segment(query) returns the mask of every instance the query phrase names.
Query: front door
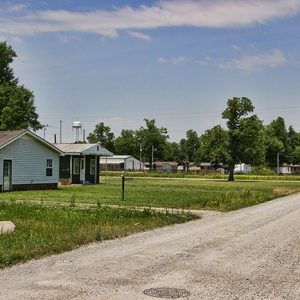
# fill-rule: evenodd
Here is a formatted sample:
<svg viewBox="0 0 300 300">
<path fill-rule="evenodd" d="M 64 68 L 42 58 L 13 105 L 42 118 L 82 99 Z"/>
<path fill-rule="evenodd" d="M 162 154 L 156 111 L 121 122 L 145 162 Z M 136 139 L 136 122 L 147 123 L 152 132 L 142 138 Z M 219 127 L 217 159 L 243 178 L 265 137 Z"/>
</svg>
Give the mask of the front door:
<svg viewBox="0 0 300 300">
<path fill-rule="evenodd" d="M 85 157 L 81 157 L 80 160 L 80 182 L 84 183 L 85 181 Z"/>
<path fill-rule="evenodd" d="M 12 161 L 10 160 L 4 160 L 3 163 L 3 191 L 11 191 L 12 187 Z"/>
</svg>

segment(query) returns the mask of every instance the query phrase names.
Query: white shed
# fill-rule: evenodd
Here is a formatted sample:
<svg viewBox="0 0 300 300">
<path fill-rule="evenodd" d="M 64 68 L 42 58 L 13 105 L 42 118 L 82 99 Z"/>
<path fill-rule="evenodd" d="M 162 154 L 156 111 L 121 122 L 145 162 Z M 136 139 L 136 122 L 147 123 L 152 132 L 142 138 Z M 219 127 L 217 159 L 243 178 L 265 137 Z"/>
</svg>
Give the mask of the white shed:
<svg viewBox="0 0 300 300">
<path fill-rule="evenodd" d="M 56 189 L 59 181 L 59 156 L 64 154 L 63 152 L 42 138 L 28 130 L 17 130 L 15 131 L 0 131 L 0 191 L 28 190 L 31 189 Z"/>
<path fill-rule="evenodd" d="M 143 171 L 144 169 L 144 164 L 140 161 L 132 156 L 128 155 L 114 155 L 110 157 L 100 157 L 100 170 L 117 171 L 123 170 L 138 171 Z"/>
<path fill-rule="evenodd" d="M 239 164 L 236 164 L 234 169 L 234 173 L 238 174 L 242 174 L 249 173 L 252 169 L 251 165 L 243 163 Z"/>
</svg>

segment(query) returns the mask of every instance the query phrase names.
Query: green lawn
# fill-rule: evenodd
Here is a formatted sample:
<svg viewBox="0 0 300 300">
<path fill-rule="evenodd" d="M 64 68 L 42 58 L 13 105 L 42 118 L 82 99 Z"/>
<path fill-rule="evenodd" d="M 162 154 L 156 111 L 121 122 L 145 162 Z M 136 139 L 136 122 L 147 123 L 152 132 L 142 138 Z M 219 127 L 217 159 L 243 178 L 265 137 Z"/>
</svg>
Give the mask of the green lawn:
<svg viewBox="0 0 300 300">
<path fill-rule="evenodd" d="M 98 185 L 76 186 L 72 185 L 58 188 L 60 190 L 48 191 L 32 191 L 5 193 L 0 196 L 2 199 L 13 200 L 23 200 L 27 201 L 32 200 L 42 202 L 66 202 L 72 205 L 80 203 L 99 204 L 107 204 L 130 205 L 152 207 L 166 207 L 183 209 L 207 209 L 223 211 L 229 211 L 249 206 L 267 201 L 294 192 L 300 191 L 300 182 L 236 182 L 214 181 L 177 180 L 157 178 L 148 179 L 144 178 L 135 178 L 131 181 L 126 181 L 125 194 L 125 201 L 121 202 L 121 177 L 108 177 L 100 179 L 102 183 Z"/>
<path fill-rule="evenodd" d="M 51 207 L 43 205 L 27 205 L 0 201 L 0 221 L 5 220 L 10 220 L 15 223 L 16 227 L 15 233 L 0 235 L 0 268 L 42 256 L 70 250 L 75 248 L 80 245 L 92 242 L 105 240 L 128 235 L 137 232 L 151 229 L 176 223 L 181 223 L 198 218 L 197 216 L 183 213 L 174 214 L 170 212 L 165 214 L 145 209 L 141 211 L 125 209 L 115 209 L 106 207 L 81 209 L 72 207 Z"/>
</svg>

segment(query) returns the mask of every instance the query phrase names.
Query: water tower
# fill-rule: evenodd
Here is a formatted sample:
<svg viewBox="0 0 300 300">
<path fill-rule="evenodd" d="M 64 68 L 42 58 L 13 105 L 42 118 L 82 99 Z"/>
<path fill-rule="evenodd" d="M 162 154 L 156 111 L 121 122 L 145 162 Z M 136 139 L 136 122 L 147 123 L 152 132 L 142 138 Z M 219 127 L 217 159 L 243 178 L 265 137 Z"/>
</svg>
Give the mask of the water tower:
<svg viewBox="0 0 300 300">
<path fill-rule="evenodd" d="M 80 137 L 82 134 L 82 123 L 78 121 L 74 121 L 72 124 L 72 130 L 74 141 L 75 143 L 80 141 Z"/>
</svg>

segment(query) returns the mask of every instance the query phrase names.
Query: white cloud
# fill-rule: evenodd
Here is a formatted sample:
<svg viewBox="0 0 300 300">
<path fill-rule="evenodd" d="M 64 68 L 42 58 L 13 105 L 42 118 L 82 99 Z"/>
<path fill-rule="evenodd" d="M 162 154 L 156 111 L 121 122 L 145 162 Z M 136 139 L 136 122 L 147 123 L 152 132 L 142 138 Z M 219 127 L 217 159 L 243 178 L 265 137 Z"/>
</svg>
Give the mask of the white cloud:
<svg viewBox="0 0 300 300">
<path fill-rule="evenodd" d="M 24 4 L 20 4 L 22 3 L 18 4 L 12 5 L 7 8 L 8 11 L 13 12 L 19 12 L 24 10 L 28 7 Z"/>
<path fill-rule="evenodd" d="M 198 59 L 194 61 L 196 64 L 202 65 L 206 65 L 210 63 L 211 62 L 211 58 L 208 56 L 206 57 L 204 58 L 206 59 Z"/>
<path fill-rule="evenodd" d="M 160 64 L 164 64 L 168 62 L 167 60 L 161 57 L 160 56 L 157 60 L 158 63 Z"/>
<path fill-rule="evenodd" d="M 142 40 L 146 41 L 150 41 L 152 40 L 151 36 L 148 35 L 140 32 L 133 31 L 129 31 L 128 33 L 131 37 Z"/>
<path fill-rule="evenodd" d="M 191 60 L 191 58 L 183 56 L 177 56 L 171 59 L 171 61 L 172 64 L 179 64 L 187 62 Z"/>
<path fill-rule="evenodd" d="M 285 63 L 286 62 L 286 58 L 284 54 L 278 49 L 274 49 L 271 53 L 267 53 L 251 56 L 246 56 L 236 59 L 225 62 L 221 64 L 220 63 L 220 68 L 225 69 L 236 69 L 244 71 L 249 72 L 260 70 L 264 68 L 274 68 L 279 66 Z"/>
<path fill-rule="evenodd" d="M 240 51 L 240 47 L 234 44 L 231 45 L 231 46 L 233 50 L 238 51 Z"/>
<path fill-rule="evenodd" d="M 175 56 L 175 57 L 168 59 L 162 58 L 164 57 L 159 57 L 157 60 L 158 63 L 162 64 L 166 64 L 168 63 L 176 65 L 176 64 L 180 64 L 185 63 L 192 60 L 191 59 L 190 57 L 180 56 Z"/>
<path fill-rule="evenodd" d="M 39 33 L 64 32 L 75 32 L 94 33 L 109 37 L 117 37 L 119 30 L 131 30 L 133 31 L 164 27 L 185 26 L 220 28 L 239 28 L 254 25 L 260 23 L 267 23 L 279 18 L 288 17 L 298 14 L 300 11 L 300 0 L 249 0 L 245 1 L 235 0 L 217 0 L 213 1 L 201 0 L 161 0 L 151 6 L 142 5 L 138 8 L 134 8 L 127 6 L 113 10 L 99 10 L 87 12 L 78 12 L 62 10 L 47 10 L 34 12 L 20 16 L 9 17 L 0 19 L 0 33 L 4 33 L 12 35 L 31 35 Z"/>
</svg>

